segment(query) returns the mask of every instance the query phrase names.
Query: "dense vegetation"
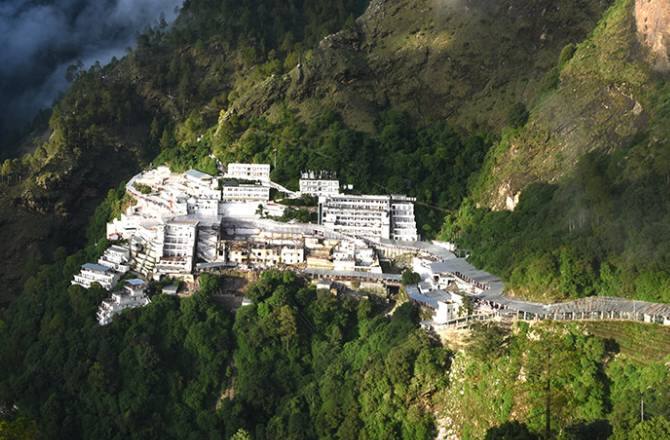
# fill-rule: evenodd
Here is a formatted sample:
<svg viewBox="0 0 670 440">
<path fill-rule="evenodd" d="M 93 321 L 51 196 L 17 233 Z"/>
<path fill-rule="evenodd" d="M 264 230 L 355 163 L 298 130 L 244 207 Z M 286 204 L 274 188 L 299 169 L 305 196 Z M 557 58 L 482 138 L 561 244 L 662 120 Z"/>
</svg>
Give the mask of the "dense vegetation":
<svg viewBox="0 0 670 440">
<path fill-rule="evenodd" d="M 620 0 L 615 2 L 589 37 L 579 44 L 566 46 L 560 56 L 545 94 L 526 113 L 520 105 L 509 113 L 511 128 L 503 132 L 502 138 L 490 151 L 460 211 L 447 217 L 442 237 L 457 242 L 469 251 L 472 261 L 504 277 L 517 294 L 544 300 L 599 295 L 622 296 L 670 303 L 670 228 L 670 181 L 669 140 L 670 94 L 667 76 L 652 73 L 634 33 L 634 1 Z M 512 212 L 500 210 L 520 196 Z"/>
<path fill-rule="evenodd" d="M 69 257 L 60 251 L 56 262 L 39 270 L 27 283 L 22 294 L 0 318 L 0 436 L 29 437 L 37 431 L 49 438 L 225 438 L 249 435 L 254 439 L 275 438 L 433 438 L 444 416 L 453 421 L 449 427 L 467 438 L 500 438 L 500 432 L 523 432 L 530 438 L 545 431 L 547 382 L 551 389 L 550 425 L 552 432 L 571 439 L 600 438 L 611 431 L 618 439 L 635 432 L 663 432 L 670 410 L 668 369 L 656 355 L 633 362 L 626 356 L 612 358 L 618 347 L 571 327 L 520 327 L 513 332 L 495 326 L 476 329 L 466 351 L 454 355 L 418 326 L 418 311 L 406 302 L 387 317 L 388 305 L 380 301 L 345 298 L 317 291 L 291 272 L 266 272 L 245 293 L 254 302 L 232 314 L 216 301 L 223 280 L 206 274 L 199 278 L 199 291 L 187 299 L 161 295 L 153 288 L 151 305 L 124 313 L 108 326 L 99 327 L 95 319 L 96 306 L 108 293 L 98 287 L 86 290 L 68 283 L 83 261 L 91 261 L 109 245 L 101 239 L 106 221 L 120 212 L 123 190 L 111 191 L 96 212 L 87 230 L 87 248 Z M 644 398 L 647 418 L 657 417 L 643 426 L 638 425 L 639 405 L 632 395 Z"/>
<path fill-rule="evenodd" d="M 495 326 L 476 329 L 466 351 L 454 356 L 418 327 L 418 311 L 408 303 L 398 307 L 391 318 L 385 316 L 382 302 L 337 298 L 325 292 L 318 293 L 290 272 L 267 272 L 246 292 L 255 304 L 240 308 L 234 317 L 214 300 L 221 280 L 203 275 L 199 293 L 184 299 L 155 294 L 149 307 L 124 313 L 108 326 L 99 328 L 94 318 L 97 304 L 107 293 L 95 288 L 86 291 L 63 282 L 62 275 L 75 271 L 84 252 L 42 269 L 26 286 L 26 290 L 0 321 L 0 408 L 19 408 L 4 412 L 0 435 L 40 432 L 51 438 L 224 438 L 249 436 L 255 439 L 351 438 L 432 439 L 442 416 L 451 420 L 447 428 L 467 438 L 507 438 L 500 433 L 525 433 L 520 438 L 537 438 L 545 432 L 548 401 L 552 434 L 567 439 L 626 438 L 630 435 L 662 435 L 670 415 L 670 376 L 663 362 L 635 363 L 624 357 L 611 358 L 616 348 L 573 327 L 520 327 L 513 333 Z M 644 399 L 646 423 L 639 425 L 639 399 Z"/>
<path fill-rule="evenodd" d="M 183 126 L 180 130 L 184 141 L 171 140 L 161 144 L 162 149 L 157 161 L 167 163 L 179 171 L 193 166 L 206 172 L 215 166 L 209 156 L 211 151 L 224 163 L 248 160 L 273 164 L 272 179 L 297 190 L 300 172 L 306 170 L 327 170 L 336 172 L 342 184 L 353 185 L 354 191 L 361 193 L 405 194 L 417 197 L 418 227 L 426 238 L 432 238 L 439 229 L 446 211 L 457 208 L 466 193 L 468 180 L 474 171 L 480 167 L 490 143 L 485 136 L 461 136 L 444 122 L 433 124 L 426 127 L 416 127 L 405 113 L 389 111 L 380 116 L 375 136 L 348 128 L 336 112 L 325 112 L 307 123 L 303 122 L 291 111 L 285 110 L 277 122 L 271 122 L 265 118 L 244 119 L 234 116 L 225 119 L 212 128 Z M 187 139 L 199 139 L 192 143 Z"/>
<path fill-rule="evenodd" d="M 670 171 L 657 157 L 653 167 L 642 166 L 646 159 L 629 155 L 606 156 L 594 153 L 583 157 L 572 176 L 559 184 L 535 184 L 526 189 L 514 211 L 492 211 L 475 207 L 472 202 L 465 202 L 459 212 L 448 217 L 443 229 L 443 237 L 456 242 L 470 251 L 473 262 L 505 277 L 517 293 L 536 298 L 579 297 L 594 295 L 624 296 L 659 302 L 670 302 L 670 247 L 670 196 L 670 187 L 667 176 Z"/>
<path fill-rule="evenodd" d="M 596 99 L 603 83 L 609 93 L 625 83 L 638 87 L 646 81 L 620 37 L 628 30 L 619 20 L 633 2 L 622 0 L 586 43 L 565 46 L 555 67 L 548 66 L 569 38 L 584 36 L 606 2 L 535 2 L 493 20 L 476 4 L 466 18 L 448 14 L 463 41 L 452 37 L 439 14 L 420 12 L 422 19 L 413 23 L 408 8 L 369 17 L 369 59 L 347 58 L 359 43 L 353 19 L 365 5 L 358 1 L 228 1 L 190 0 L 173 28 L 163 23 L 139 37 L 138 47 L 122 60 L 77 73 L 73 87 L 54 109 L 49 123 L 51 136 L 33 154 L 3 163 L 0 172 L 0 228 L 10 294 L 19 292 L 16 274 L 31 274 L 18 299 L 0 315 L 0 437 L 107 438 L 434 438 L 439 428 L 467 438 L 539 438 L 547 428 L 559 439 L 667 437 L 670 399 L 667 352 L 647 360 L 574 327 L 548 326 L 476 329 L 467 349 L 454 354 L 418 327 L 417 310 L 405 303 L 388 318 L 386 304 L 319 294 L 292 273 L 268 272 L 247 291 L 254 303 L 232 315 L 215 300 L 221 280 L 203 275 L 199 292 L 183 300 L 152 293 L 152 305 L 124 313 L 108 327 L 98 327 L 94 310 L 107 292 L 68 285 L 81 262 L 94 260 L 107 243 L 101 238 L 105 222 L 125 204 L 118 183 L 150 162 L 215 173 L 216 159 L 272 162 L 274 179 L 295 189 L 300 170 L 329 169 L 359 192 L 404 193 L 416 196 L 419 225 L 425 237 L 433 237 L 449 212 L 441 234 L 469 251 L 473 261 L 507 278 L 516 292 L 538 298 L 608 294 L 669 301 L 668 253 L 670 192 L 664 127 L 668 117 L 668 90 L 661 77 L 642 104 L 655 124 L 638 133 L 608 114 L 585 118 L 576 102 L 599 109 L 616 104 Z M 552 119 L 616 125 L 625 140 L 603 135 L 607 153 L 564 157 L 563 153 L 518 155 L 515 171 L 525 177 L 526 161 L 540 160 L 566 169 L 565 178 L 526 187 L 514 212 L 497 212 L 483 208 L 482 188 L 497 189 L 492 182 L 509 171 L 496 160 L 527 145 L 540 151 L 549 144 L 538 115 L 545 104 Z M 319 90 L 317 110 L 298 105 L 283 90 L 287 78 L 332 68 L 335 77 L 307 87 Z M 330 110 L 328 97 L 356 84 L 373 69 L 372 82 L 390 79 L 368 102 L 351 94 L 351 107 Z M 315 54 L 315 45 L 324 35 L 345 27 L 344 55 L 326 51 Z M 478 133 L 506 112 L 510 129 L 490 152 L 490 136 Z M 462 127 L 432 117 L 431 105 L 451 111 L 463 105 Z M 369 130 L 352 129 L 352 109 L 365 108 Z M 396 88 L 412 95 L 401 111 L 390 110 Z M 481 28 L 500 30 L 499 47 L 479 33 Z M 646 341 L 649 332 L 626 327 L 627 338 Z M 413 56 L 439 75 L 422 78 Z M 425 34 L 434 37 L 435 45 L 420 45 Z M 639 424 L 641 399 L 645 401 L 645 421 Z M 416 275 L 406 271 L 402 280 L 415 283 Z M 425 87 L 430 82 L 446 84 L 444 89 Z M 528 178 L 541 181 L 549 174 L 537 173 Z M 86 241 L 83 251 L 65 255 Z M 438 45 L 447 36 L 449 51 Z M 436 66 L 434 55 L 449 62 Z M 479 54 L 499 51 L 489 60 Z M 47 255 L 54 263 L 39 267 Z"/>
<path fill-rule="evenodd" d="M 546 438 L 547 422 L 553 438 L 570 439 L 629 439 L 640 427 L 640 400 L 645 402 L 645 420 L 658 416 L 656 431 L 647 438 L 665 438 L 663 429 L 670 415 L 670 374 L 663 362 L 635 363 L 624 357 L 611 357 L 617 347 L 612 342 L 585 335 L 581 328 L 572 326 L 550 325 L 528 327 L 521 324 L 514 333 L 497 327 L 482 327 L 472 334 L 470 348 L 454 357 L 449 392 L 444 392 L 444 405 L 454 424 L 454 429 L 466 438 L 504 439 L 509 438 L 529 439 Z M 509 423 L 512 413 L 517 422 Z"/>
</svg>

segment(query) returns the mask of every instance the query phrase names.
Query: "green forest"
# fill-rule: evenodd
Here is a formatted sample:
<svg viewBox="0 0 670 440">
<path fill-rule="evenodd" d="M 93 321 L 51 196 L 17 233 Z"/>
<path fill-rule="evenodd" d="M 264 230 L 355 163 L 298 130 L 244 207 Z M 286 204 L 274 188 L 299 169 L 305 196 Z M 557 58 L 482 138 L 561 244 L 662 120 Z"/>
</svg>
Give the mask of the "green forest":
<svg viewBox="0 0 670 440">
<path fill-rule="evenodd" d="M 180 172 L 193 167 L 214 174 L 217 160 L 272 163 L 272 179 L 295 189 L 301 170 L 332 170 L 357 193 L 404 194 L 416 197 L 417 226 L 423 238 L 454 241 L 475 265 L 503 277 L 511 294 L 540 301 L 608 295 L 670 303 L 670 160 L 665 132 L 670 114 L 670 90 L 663 74 L 641 76 L 639 61 L 622 41 L 633 26 L 621 18 L 634 4 L 629 0 L 606 2 L 511 2 L 514 16 L 489 17 L 472 1 L 474 30 L 458 17 L 442 17 L 429 7 L 409 9 L 404 2 L 377 2 L 369 17 L 361 17 L 366 1 L 187 0 L 175 24 L 162 22 L 138 36 L 137 47 L 108 65 L 73 71 L 73 85 L 35 128 L 45 131 L 30 154 L 4 161 L 0 167 L 0 285 L 0 440 L 44 438 L 141 439 L 429 439 L 454 433 L 464 439 L 670 439 L 670 378 L 667 353 L 669 334 L 659 327 L 619 322 L 604 326 L 545 324 L 475 327 L 466 339 L 441 340 L 420 326 L 421 311 L 409 303 L 334 296 L 318 291 L 295 273 L 268 271 L 244 293 L 254 303 L 232 312 L 218 298 L 226 279 L 203 274 L 197 293 L 185 298 L 167 296 L 153 283 L 150 306 L 125 312 L 104 328 L 94 319 L 98 304 L 109 292 L 69 285 L 82 262 L 95 261 L 108 244 L 104 239 L 105 223 L 125 206 L 123 182 L 141 169 L 163 163 Z M 637 131 L 615 119 L 624 140 L 607 135 L 606 148 L 583 148 L 571 156 L 544 146 L 557 137 L 537 115 L 559 113 L 564 123 L 574 117 L 595 127 L 601 121 L 587 111 L 611 106 L 606 96 L 635 96 L 644 108 Z M 506 154 L 516 155 L 510 167 L 526 181 L 514 210 L 493 210 L 486 200 L 507 168 L 500 166 Z M 434 81 L 448 82 L 449 94 L 427 95 L 432 106 L 453 108 L 454 117 L 437 117 L 419 101 L 393 99 L 394 88 L 416 83 L 419 91 Z M 323 100 L 363 81 L 366 74 L 379 86 L 373 103 L 310 106 L 301 100 Z M 496 70 L 477 50 L 492 46 L 485 29 L 516 23 L 500 35 L 507 64 L 529 72 L 512 81 L 504 76 L 517 70 Z M 560 176 L 526 173 L 538 159 L 566 169 Z M 308 73 L 318 94 L 306 97 L 295 82 Z M 447 66 L 475 78 L 429 76 Z M 322 48 L 323 36 L 344 30 L 332 47 Z M 562 99 L 581 104 L 590 99 L 577 118 Z M 323 85 L 320 69 L 343 73 Z M 408 77 L 392 76 L 403 62 L 410 65 Z M 298 207 L 283 219 L 309 217 Z M 379 52 L 394 60 L 379 68 Z M 602 8 L 614 5 L 596 28 Z M 525 36 L 523 49 L 509 35 Z M 464 117 L 456 112 L 477 100 Z M 426 37 L 444 25 L 450 32 Z M 462 30 L 471 42 L 452 38 Z M 544 12 L 560 21 L 541 22 Z M 366 123 L 355 124 L 364 107 Z"/>
<path fill-rule="evenodd" d="M 659 438 L 668 433 L 670 376 L 662 361 L 638 363 L 616 356 L 617 345 L 583 333 L 578 327 L 548 326 L 515 328 L 483 327 L 475 331 L 465 351 L 452 352 L 419 327 L 418 309 L 406 302 L 387 318 L 388 305 L 372 300 L 337 298 L 326 292 L 318 293 L 293 273 L 269 271 L 246 292 L 253 303 L 232 314 L 215 301 L 221 280 L 213 276 L 201 276 L 199 292 L 187 299 L 155 294 L 149 307 L 126 312 L 109 326 L 99 327 L 94 312 L 105 291 L 68 286 L 62 275 L 70 275 L 84 255 L 74 255 L 41 270 L 27 285 L 24 294 L 13 304 L 0 327 L 0 395 L 7 408 L 0 430 L 2 438 L 72 438 L 208 438 L 301 439 L 310 438 L 431 439 L 448 416 L 451 421 L 446 427 L 467 438 L 532 439 L 545 435 L 548 392 L 551 397 L 549 422 L 552 436 L 569 439 L 628 438 Z M 640 423 L 639 400 L 644 398 L 647 421 Z"/>
<path fill-rule="evenodd" d="M 647 158 L 623 153 L 611 157 L 594 153 L 583 157 L 570 177 L 557 184 L 538 183 L 530 186 L 524 191 L 514 211 L 493 211 L 477 207 L 470 199 L 466 199 L 457 212 L 448 215 L 441 233 L 443 239 L 453 241 L 469 252 L 473 263 L 505 278 L 513 291 L 522 296 L 543 300 L 574 298 L 596 295 L 628 297 L 655 302 L 670 302 L 670 249 L 668 245 L 670 234 L 670 185 L 666 176 L 670 169 L 657 161 L 652 169 L 643 165 Z"/>
</svg>

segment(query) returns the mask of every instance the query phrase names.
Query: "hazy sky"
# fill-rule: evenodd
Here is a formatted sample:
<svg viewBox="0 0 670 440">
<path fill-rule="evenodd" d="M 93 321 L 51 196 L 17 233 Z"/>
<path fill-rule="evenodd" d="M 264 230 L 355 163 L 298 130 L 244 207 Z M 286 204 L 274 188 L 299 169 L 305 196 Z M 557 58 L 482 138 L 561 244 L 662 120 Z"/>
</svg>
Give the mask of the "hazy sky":
<svg viewBox="0 0 670 440">
<path fill-rule="evenodd" d="M 169 22 L 174 18 L 183 0 L 0 0 L 0 136 L 2 136 L 2 127 L 11 128 L 31 118 L 39 109 L 50 105 L 67 84 L 65 73 L 67 66 L 81 60 L 87 67 L 97 60 L 104 64 L 114 56 L 122 57 L 127 47 L 132 46 L 137 32 L 158 21 L 162 13 Z"/>
</svg>

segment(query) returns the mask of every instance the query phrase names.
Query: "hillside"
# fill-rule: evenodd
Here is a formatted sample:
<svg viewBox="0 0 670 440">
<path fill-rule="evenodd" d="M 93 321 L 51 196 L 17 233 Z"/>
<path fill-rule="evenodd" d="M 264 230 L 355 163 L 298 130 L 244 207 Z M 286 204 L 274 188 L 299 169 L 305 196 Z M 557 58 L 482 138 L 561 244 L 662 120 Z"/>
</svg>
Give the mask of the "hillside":
<svg viewBox="0 0 670 440">
<path fill-rule="evenodd" d="M 482 157 L 516 101 L 531 101 L 545 86 L 545 78 L 565 44 L 582 40 L 595 25 L 606 6 L 600 2 L 502 2 L 493 6 L 488 2 L 395 1 L 374 2 L 367 7 L 358 0 L 289 10 L 280 2 L 267 2 L 259 20 L 250 18 L 256 3 L 219 4 L 202 0 L 188 2 L 172 28 L 160 26 L 140 36 L 137 48 L 121 61 L 80 73 L 64 99 L 59 102 L 49 124 L 50 138 L 31 155 L 3 164 L 4 197 L 0 201 L 3 241 L 1 281 L 11 288 L 2 294 L 7 300 L 39 261 L 48 261 L 58 246 L 73 250 L 84 240 L 81 230 L 106 191 L 122 182 L 162 150 L 172 164 L 195 165 L 212 150 L 222 157 L 266 159 L 276 147 L 271 144 L 291 133 L 283 148 L 286 180 L 303 166 L 333 168 L 364 190 L 413 192 L 427 207 L 421 215 L 427 237 L 438 231 L 446 209 L 455 209 L 464 195 L 469 174 L 481 166 Z M 439 172 L 465 160 L 466 164 L 448 174 L 450 182 L 440 183 Z M 423 144 L 424 166 L 411 159 L 417 143 Z M 345 160 L 334 164 L 325 159 L 343 147 L 352 153 L 334 154 Z M 389 155 L 388 164 L 379 169 L 372 158 Z M 304 150 L 304 159 L 294 161 L 296 146 Z M 363 158 L 360 143 L 373 143 Z M 17 249 L 25 249 L 26 258 L 14 258 Z M 205 132 L 212 134 L 199 144 L 195 140 Z M 324 146 L 320 151 L 310 151 L 316 141 Z M 60 231 L 42 240 L 47 230 Z M 257 26 L 265 20 L 272 26 Z"/>
<path fill-rule="evenodd" d="M 669 102 L 668 77 L 656 46 L 646 47 L 650 41 L 665 41 L 662 32 L 652 37 L 636 26 L 651 9 L 663 10 L 669 2 L 647 2 L 617 1 L 586 40 L 562 51 L 553 87 L 529 106 L 528 117 L 504 131 L 501 140 L 490 152 L 472 188 L 470 200 L 445 224 L 444 237 L 456 240 L 471 250 L 478 263 L 506 277 L 517 294 L 542 299 L 599 294 L 612 294 L 662 301 L 670 301 L 667 240 L 670 203 L 668 198 L 670 167 L 667 159 Z M 663 22 L 665 16 L 660 13 L 655 19 Z"/>
<path fill-rule="evenodd" d="M 566 44 L 581 41 L 593 28 L 607 6 L 605 2 L 587 1 L 530 2 L 513 0 L 504 2 L 427 0 L 415 0 L 372 1 L 364 14 L 343 30 L 322 40 L 317 48 L 288 74 L 255 88 L 242 91 L 242 97 L 232 108 L 243 112 L 257 110 L 258 102 L 271 103 L 288 101 L 308 117 L 325 105 L 340 110 L 348 126 L 373 131 L 376 114 L 389 107 L 407 112 L 421 125 L 444 119 L 461 129 L 497 131 L 506 124 L 507 113 L 516 102 L 532 101 L 545 86 L 545 74 L 554 67 L 560 51 Z"/>
<path fill-rule="evenodd" d="M 200 277 L 200 291 L 187 298 L 155 294 L 147 308 L 127 311 L 108 326 L 97 326 L 94 310 L 106 291 L 95 287 L 85 292 L 62 276 L 74 273 L 87 256 L 82 252 L 44 267 L 12 306 L 5 322 L 0 322 L 0 436 L 14 431 L 32 439 L 38 433 L 47 438 L 155 438 L 314 439 L 319 438 L 432 439 L 440 432 L 464 438 L 505 438 L 538 439 L 546 432 L 545 417 L 549 416 L 551 437 L 579 439 L 659 439 L 668 428 L 670 371 L 654 351 L 630 357 L 613 342 L 589 335 L 573 324 L 523 324 L 511 328 L 481 327 L 472 332 L 465 349 L 453 353 L 419 326 L 419 311 L 408 303 L 400 305 L 391 317 L 386 316 L 387 304 L 374 299 L 356 299 L 319 292 L 291 272 L 266 271 L 246 292 L 253 303 L 232 313 L 216 301 L 224 280 L 207 274 Z M 629 341 L 668 335 L 664 328 L 628 328 Z M 646 423 L 639 423 L 639 398 L 644 398 Z"/>
<path fill-rule="evenodd" d="M 107 326 L 98 326 L 95 310 L 108 293 L 95 285 L 87 291 L 69 282 L 85 261 L 96 261 L 108 244 L 104 238 L 105 224 L 120 211 L 124 182 L 140 169 L 165 163 L 175 170 L 215 170 L 215 159 L 272 163 L 272 179 L 294 189 L 301 169 L 327 169 L 362 193 L 406 193 L 417 197 L 416 216 L 422 236 L 455 241 L 474 264 L 506 279 L 508 293 L 544 301 L 601 294 L 670 302 L 670 96 L 667 49 L 670 0 L 318 0 L 187 0 L 173 26 L 162 23 L 138 36 L 137 46 L 120 60 L 74 73 L 73 85 L 23 145 L 36 145 L 33 152 L 1 164 L 0 176 L 0 438 L 76 438 L 390 439 L 473 438 L 648 439 L 670 435 L 668 330 L 654 324 L 599 322 L 579 324 L 542 322 L 479 326 L 459 336 L 456 352 L 420 326 L 420 311 L 397 295 L 397 303 L 321 293 L 293 272 L 266 271 L 244 291 L 252 303 L 233 312 L 221 303 L 227 279 L 204 273 L 189 297 L 167 296 L 153 282 L 147 291 L 152 304 L 120 314 Z"/>
</svg>

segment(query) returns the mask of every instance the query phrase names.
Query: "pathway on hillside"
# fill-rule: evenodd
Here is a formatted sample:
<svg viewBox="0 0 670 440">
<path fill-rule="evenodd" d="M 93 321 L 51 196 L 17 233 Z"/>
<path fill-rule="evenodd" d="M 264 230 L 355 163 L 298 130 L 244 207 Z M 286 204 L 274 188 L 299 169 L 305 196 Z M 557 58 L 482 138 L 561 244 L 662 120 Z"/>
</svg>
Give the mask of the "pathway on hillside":
<svg viewBox="0 0 670 440">
<path fill-rule="evenodd" d="M 543 304 L 507 297 L 504 293 L 504 284 L 501 279 L 487 272 L 477 269 L 464 258 L 457 257 L 445 244 L 437 242 L 400 242 L 389 240 L 367 240 L 385 256 L 397 256 L 403 253 L 410 253 L 432 261 L 431 271 L 436 274 L 445 274 L 458 280 L 460 284 L 470 286 L 471 296 L 492 311 L 485 319 L 504 317 L 526 320 L 555 320 L 559 321 L 586 320 L 623 320 L 670 325 L 670 304 L 664 304 L 610 297 L 589 297 L 566 302 L 551 304 Z M 452 323 L 457 326 L 465 322 L 458 319 Z"/>
</svg>

